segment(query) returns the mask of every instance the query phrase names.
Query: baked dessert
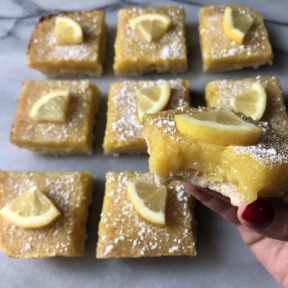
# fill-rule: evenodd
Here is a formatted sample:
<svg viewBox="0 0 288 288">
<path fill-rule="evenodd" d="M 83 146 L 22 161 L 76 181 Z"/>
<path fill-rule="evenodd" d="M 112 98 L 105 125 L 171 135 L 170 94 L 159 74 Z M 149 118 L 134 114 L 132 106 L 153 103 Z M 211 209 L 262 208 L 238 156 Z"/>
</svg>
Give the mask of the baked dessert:
<svg viewBox="0 0 288 288">
<path fill-rule="evenodd" d="M 262 65 L 267 64 L 272 64 L 273 55 L 267 32 L 262 16 L 257 12 L 247 6 L 237 5 L 230 5 L 230 7 L 236 10 L 241 14 L 252 18 L 253 22 L 252 26 L 248 32 L 242 44 L 239 44 L 228 37 L 223 30 L 222 23 L 224 12 L 226 6 L 205 6 L 200 9 L 199 16 L 199 29 L 201 50 L 203 65 L 203 70 L 206 72 L 219 72 L 229 70 L 241 69 L 245 67 L 250 67 L 257 68 Z"/>
<path fill-rule="evenodd" d="M 95 122 L 95 115 L 98 110 L 100 95 L 98 88 L 93 84 L 88 81 L 31 81 L 23 83 L 23 89 L 19 100 L 16 114 L 10 138 L 11 142 L 21 148 L 25 148 L 39 153 L 55 155 L 63 155 L 79 153 L 92 154 L 93 127 Z M 66 115 L 64 122 L 53 122 L 49 120 L 43 122 L 31 119 L 31 109 L 36 107 L 39 102 L 41 97 L 46 97 L 57 92 L 68 91 L 69 99 Z M 53 106 L 51 112 L 58 111 Z M 38 111 L 42 112 L 39 107 Z"/>
<path fill-rule="evenodd" d="M 196 185 L 209 188 L 219 192 L 231 199 L 231 203 L 237 206 L 243 203 L 253 202 L 258 197 L 281 196 L 288 187 L 288 139 L 275 131 L 267 122 L 260 122 L 242 114 L 238 116 L 230 111 L 241 123 L 250 124 L 260 133 L 257 137 L 250 140 L 250 134 L 245 135 L 247 142 L 241 145 L 231 144 L 226 145 L 220 142 L 228 135 L 217 133 L 214 137 L 202 132 L 192 133 L 188 136 L 176 127 L 175 117 L 181 114 L 200 118 L 203 113 L 213 111 L 219 112 L 220 108 L 198 108 L 185 111 L 165 111 L 145 116 L 143 134 L 148 144 L 149 160 L 149 171 L 156 174 L 163 183 L 168 183 L 172 180 L 190 181 Z M 200 138 L 200 134 L 205 138 Z M 227 108 L 223 108 L 226 112 Z"/>
<path fill-rule="evenodd" d="M 146 221 L 138 215 L 129 199 L 126 189 L 127 182 L 132 179 L 146 183 L 154 183 L 155 180 L 153 175 L 148 173 L 132 172 L 127 171 L 119 173 L 113 172 L 108 172 L 106 176 L 106 184 L 104 200 L 99 226 L 98 235 L 97 251 L 96 258 L 111 258 L 130 257 L 136 258 L 141 257 L 172 256 L 185 255 L 192 256 L 196 255 L 195 240 L 196 242 L 195 229 L 195 221 L 192 210 L 194 205 L 194 201 L 191 195 L 184 188 L 180 183 L 171 183 L 168 188 L 166 210 L 166 222 L 165 226 L 156 225 Z"/>
<path fill-rule="evenodd" d="M 267 122 L 271 125 L 273 129 L 277 131 L 283 135 L 288 136 L 288 118 L 285 105 L 281 87 L 279 83 L 279 79 L 276 77 L 261 77 L 259 76 L 255 78 L 249 78 L 238 80 L 218 80 L 207 83 L 205 90 L 205 96 L 208 107 L 214 107 L 225 106 L 230 107 L 230 102 L 231 98 L 237 96 L 252 85 L 253 83 L 258 82 L 262 84 L 265 89 L 267 97 L 266 109 L 263 115 L 260 120 Z"/>
<path fill-rule="evenodd" d="M 118 155 L 121 153 L 140 153 L 147 152 L 147 145 L 142 134 L 142 130 L 143 126 L 140 122 L 137 113 L 136 95 L 138 90 L 144 87 L 153 87 L 167 82 L 163 80 L 152 81 L 133 81 L 115 82 L 111 84 L 108 100 L 108 106 L 106 130 L 103 145 L 105 155 L 106 154 Z M 171 89 L 169 101 L 164 110 L 171 109 L 184 109 L 190 107 L 189 100 L 189 81 L 180 79 L 170 80 L 169 81 Z"/>
<path fill-rule="evenodd" d="M 185 10 L 181 7 L 168 7 L 146 8 L 125 8 L 120 10 L 119 14 L 117 32 L 115 44 L 115 57 L 113 67 L 116 75 L 139 75 L 155 71 L 163 73 L 166 72 L 182 72 L 187 70 L 187 56 L 185 34 Z M 160 37 L 153 39 L 149 42 L 147 41 L 133 30 L 129 21 L 141 15 L 147 15 L 167 17 L 171 22 L 166 32 Z"/>
<path fill-rule="evenodd" d="M 84 255 L 84 246 L 87 235 L 85 226 L 88 213 L 88 206 L 92 199 L 92 176 L 87 172 L 40 172 L 30 173 L 28 172 L 0 171 L 0 209 L 9 204 L 16 198 L 27 190 L 31 186 L 36 185 L 46 194 L 59 210 L 61 215 L 58 219 L 46 227 L 35 229 L 29 229 L 17 227 L 2 217 L 0 217 L 0 250 L 10 257 L 19 258 L 41 258 L 59 256 L 73 257 Z"/>
<path fill-rule="evenodd" d="M 28 50 L 28 66 L 32 68 L 36 69 L 50 77 L 73 76 L 101 76 L 103 72 L 103 64 L 104 58 L 106 30 L 105 25 L 105 11 L 93 10 L 91 11 L 71 12 L 49 15 L 41 18 L 32 35 Z M 63 45 L 63 39 L 68 32 L 66 31 L 60 38 L 62 42 L 58 41 L 56 32 L 57 18 L 64 17 L 74 21 L 74 26 L 80 26 L 83 36 L 83 41 L 70 45 Z"/>
</svg>

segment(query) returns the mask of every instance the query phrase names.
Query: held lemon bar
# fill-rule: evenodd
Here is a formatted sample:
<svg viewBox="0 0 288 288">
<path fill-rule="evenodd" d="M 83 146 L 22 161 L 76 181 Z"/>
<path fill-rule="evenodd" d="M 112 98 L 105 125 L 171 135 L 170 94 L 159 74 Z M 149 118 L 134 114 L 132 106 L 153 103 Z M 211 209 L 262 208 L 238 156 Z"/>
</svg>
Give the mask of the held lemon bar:
<svg viewBox="0 0 288 288">
<path fill-rule="evenodd" d="M 230 197 L 232 204 L 236 205 L 253 202 L 258 197 L 280 196 L 288 187 L 288 141 L 286 137 L 280 135 L 265 122 L 260 122 L 247 117 L 242 114 L 241 118 L 246 123 L 255 124 L 257 131 L 260 129 L 261 136 L 257 144 L 241 146 L 237 145 L 219 145 L 217 137 L 210 141 L 199 140 L 198 135 L 190 137 L 182 133 L 176 128 L 175 115 L 183 114 L 183 111 L 164 111 L 151 115 L 147 115 L 145 119 L 143 133 L 148 145 L 148 150 L 150 154 L 149 163 L 149 170 L 168 182 L 175 179 L 179 180 L 190 181 L 195 184 L 204 187 L 220 192 L 224 195 Z M 215 108 L 201 108 L 185 110 L 185 114 L 192 115 L 207 111 L 216 111 Z M 218 138 L 222 138 L 219 134 Z"/>
<path fill-rule="evenodd" d="M 106 184 L 104 200 L 99 227 L 96 258 L 110 258 L 129 257 L 133 258 L 144 257 L 169 256 L 176 256 L 183 255 L 192 256 L 196 255 L 195 219 L 193 215 L 194 199 L 184 188 L 180 183 L 171 183 L 168 187 L 167 192 L 166 215 L 166 222 L 164 226 L 152 224 L 144 219 L 135 211 L 126 191 L 126 185 L 128 181 L 140 181 L 143 183 L 154 184 L 155 180 L 154 175 L 147 173 L 126 171 L 121 173 L 111 172 L 106 173 Z"/>
<path fill-rule="evenodd" d="M 266 108 L 261 120 L 269 123 L 272 127 L 274 129 L 283 135 L 288 136 L 288 118 L 285 105 L 281 87 L 279 83 L 279 79 L 276 77 L 261 77 L 259 76 L 255 78 L 249 78 L 238 80 L 218 80 L 207 83 L 205 90 L 205 96 L 208 107 L 214 107 L 225 106 L 229 107 L 231 98 L 237 96 L 250 87 L 253 83 L 258 82 L 262 84 L 266 92 L 267 98 Z"/>
<path fill-rule="evenodd" d="M 11 142 L 21 148 L 26 148 L 39 153 L 55 155 L 63 155 L 79 153 L 92 154 L 93 127 L 95 122 L 95 115 L 98 110 L 100 97 L 100 93 L 97 87 L 88 81 L 32 81 L 30 82 L 24 82 L 11 134 Z M 49 97 L 55 95 L 57 97 L 59 92 L 67 92 L 67 107 L 65 117 L 62 122 L 54 122 L 53 119 L 36 119 L 31 116 L 32 107 L 36 107 L 39 102 L 43 102 L 43 109 L 38 106 L 39 118 L 44 112 L 57 113 L 59 107 L 49 107 Z"/>
<path fill-rule="evenodd" d="M 27 189 L 36 185 L 50 200 L 60 212 L 60 216 L 53 222 L 45 227 L 33 228 L 23 228 L 12 224 L 4 218 L 0 216 L 0 251 L 11 257 L 18 258 L 41 258 L 59 256 L 73 257 L 78 256 L 83 256 L 84 252 L 84 246 L 87 235 L 86 232 L 86 222 L 88 214 L 88 206 L 92 199 L 92 176 L 87 172 L 40 172 L 32 173 L 28 172 L 0 171 L 0 209 L 9 204 L 16 198 L 25 193 Z M 35 198 L 33 203 L 35 204 Z"/>
<path fill-rule="evenodd" d="M 103 71 L 104 52 L 105 50 L 105 15 L 104 11 L 97 10 L 89 11 L 73 12 L 50 15 L 41 18 L 32 35 L 28 50 L 28 66 L 36 69 L 49 76 L 55 77 L 62 76 L 101 76 Z M 66 38 L 68 33 L 71 38 Z M 57 23 L 62 21 L 63 24 Z M 58 29 L 57 24 L 60 28 Z"/>
<path fill-rule="evenodd" d="M 187 57 L 185 33 L 185 10 L 181 7 L 170 7 L 151 8 L 124 8 L 119 11 L 119 18 L 115 46 L 115 58 L 113 67 L 116 75 L 140 75 L 144 73 L 156 71 L 157 72 L 182 72 L 187 70 Z M 169 22 L 169 26 L 165 32 L 159 37 L 150 41 L 144 38 L 136 31 L 132 29 L 131 20 L 133 21 L 137 17 L 148 17 L 166 18 Z M 159 23 L 157 18 L 153 23 Z M 164 25 L 160 23 L 159 26 Z"/>
<path fill-rule="evenodd" d="M 252 26 L 248 32 L 242 44 L 239 44 L 228 37 L 223 30 L 222 24 L 225 6 L 206 6 L 200 9 L 199 16 L 199 30 L 203 68 L 205 72 L 214 72 L 241 69 L 245 67 L 250 67 L 257 68 L 262 65 L 267 64 L 272 64 L 273 55 L 266 28 L 265 28 L 262 16 L 248 6 L 232 5 L 230 7 L 238 12 L 242 15 L 252 18 L 253 22 Z"/>
<path fill-rule="evenodd" d="M 142 88 L 151 87 L 165 83 L 167 81 L 161 80 L 155 81 L 132 81 L 116 82 L 111 84 L 108 102 L 107 123 L 103 146 L 105 154 L 112 154 L 117 155 L 121 153 L 138 153 L 147 152 L 147 145 L 142 133 L 143 126 L 140 122 L 137 115 L 137 110 L 136 95 L 138 90 Z M 184 109 L 190 107 L 189 100 L 189 81 L 180 79 L 170 80 L 169 81 L 171 89 L 169 102 L 164 109 Z"/>
</svg>

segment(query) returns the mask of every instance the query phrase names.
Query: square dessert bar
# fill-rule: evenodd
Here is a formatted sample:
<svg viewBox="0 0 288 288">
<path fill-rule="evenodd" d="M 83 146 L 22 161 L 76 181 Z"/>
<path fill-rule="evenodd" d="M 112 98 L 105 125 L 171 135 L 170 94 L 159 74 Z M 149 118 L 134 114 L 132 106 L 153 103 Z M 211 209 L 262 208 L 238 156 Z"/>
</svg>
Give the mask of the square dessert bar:
<svg viewBox="0 0 288 288">
<path fill-rule="evenodd" d="M 106 130 L 104 140 L 103 146 L 105 154 L 112 154 L 117 155 L 121 153 L 138 153 L 147 152 L 147 145 L 142 135 L 142 130 L 143 126 L 139 121 L 137 114 L 136 94 L 139 89 L 159 85 L 165 82 L 164 80 L 160 80 L 156 81 L 133 81 L 115 82 L 111 84 L 108 100 L 108 106 Z M 165 109 L 184 109 L 190 107 L 189 100 L 189 81 L 180 79 L 169 80 L 171 88 L 170 100 Z"/>
<path fill-rule="evenodd" d="M 189 137 L 177 130 L 174 116 L 178 114 L 186 114 L 190 115 L 204 111 L 210 111 L 216 108 L 193 108 L 183 111 L 172 110 L 159 112 L 152 115 L 145 115 L 143 134 L 147 142 L 150 156 L 149 161 L 149 169 L 150 173 L 156 173 L 163 184 L 173 180 L 190 181 L 198 186 L 207 187 L 213 190 L 220 192 L 226 196 L 235 195 L 232 204 L 239 205 L 242 203 L 251 203 L 259 197 L 265 197 L 282 196 L 284 191 L 288 190 L 288 139 L 277 132 L 266 122 L 260 122 L 253 119 L 242 114 L 241 118 L 245 121 L 256 125 L 263 131 L 257 144 L 244 146 L 219 145 L 206 141 L 198 139 L 196 134 L 195 137 Z"/>
<path fill-rule="evenodd" d="M 24 82 L 22 92 L 19 100 L 16 114 L 10 138 L 11 142 L 21 148 L 26 148 L 43 154 L 62 155 L 81 153 L 92 154 L 93 127 L 95 122 L 95 115 L 98 110 L 100 97 L 100 93 L 97 87 L 88 81 L 32 81 L 30 82 Z M 40 122 L 33 121 L 29 116 L 29 111 L 37 99 L 46 94 L 57 89 L 70 89 L 70 99 L 68 105 L 67 117 L 65 123 Z"/>
<path fill-rule="evenodd" d="M 103 66 L 104 57 L 106 32 L 105 23 L 105 11 L 95 10 L 91 11 L 72 12 L 50 15 L 41 18 L 37 26 L 32 35 L 28 50 L 28 66 L 36 69 L 49 76 L 55 77 L 62 76 L 101 76 L 103 71 Z M 75 45 L 57 45 L 56 40 L 56 35 L 55 31 L 56 19 L 60 16 L 70 18 L 78 23 L 81 27 L 84 35 L 84 39 L 83 43 Z"/>
<path fill-rule="evenodd" d="M 207 6 L 200 9 L 199 16 L 199 29 L 203 68 L 205 72 L 219 72 L 229 70 L 241 69 L 245 67 L 250 67 L 257 68 L 262 65 L 267 64 L 272 64 L 273 55 L 267 32 L 264 23 L 262 16 L 252 9 L 250 7 L 237 5 L 231 5 L 231 7 L 240 11 L 240 12 L 253 18 L 254 22 L 247 34 L 243 44 L 238 44 L 226 35 L 222 27 L 222 22 L 225 6 Z"/>
<path fill-rule="evenodd" d="M 255 78 L 249 78 L 238 80 L 220 80 L 214 81 L 207 83 L 205 91 L 205 96 L 207 104 L 210 107 L 226 106 L 229 107 L 230 103 L 230 99 L 238 95 L 250 87 L 253 83 L 258 82 L 262 84 L 265 89 L 267 97 L 267 101 L 266 108 L 264 114 L 260 120 L 268 122 L 274 129 L 283 135 L 288 136 L 288 118 L 281 87 L 279 81 L 277 77 L 261 77 L 259 76 Z"/>
<path fill-rule="evenodd" d="M 196 255 L 196 250 L 195 245 L 196 241 L 195 230 L 195 221 L 192 210 L 194 206 L 194 200 L 189 192 L 187 192 L 181 184 L 174 182 L 169 185 L 167 191 L 166 216 L 166 224 L 162 226 L 149 223 L 138 215 L 129 199 L 126 189 L 126 185 L 127 181 L 141 181 L 145 183 L 153 184 L 155 180 L 152 174 L 125 171 L 121 173 L 112 172 L 108 172 L 106 176 L 106 186 L 104 200 L 98 232 L 98 240 L 96 258 L 138 257 L 175 256 L 185 255 L 192 256 Z"/>
<path fill-rule="evenodd" d="M 113 67 L 116 75 L 139 75 L 154 71 L 161 72 L 182 72 L 187 70 L 187 58 L 185 32 L 185 10 L 181 7 L 168 7 L 154 8 L 124 8 L 119 11 L 119 18 L 115 46 L 115 58 Z M 172 21 L 172 25 L 161 38 L 156 40 L 151 43 L 147 43 L 141 39 L 139 37 L 131 28 L 129 24 L 129 20 L 140 15 L 150 13 L 158 13 L 170 17 Z"/>
<path fill-rule="evenodd" d="M 87 235 L 86 232 L 86 222 L 88 214 L 88 206 L 92 199 L 92 176 L 87 172 L 56 172 L 50 173 L 38 172 L 34 173 L 24 172 L 5 172 L 0 170 L 0 209 L 9 204 L 16 198 L 27 190 L 31 186 L 37 185 L 61 212 L 61 216 L 47 227 L 35 229 L 27 229 L 18 227 L 13 225 L 0 216 L 0 251 L 11 257 L 18 258 L 41 258 L 59 256 L 64 256 L 71 257 L 84 255 L 84 246 Z"/>
</svg>

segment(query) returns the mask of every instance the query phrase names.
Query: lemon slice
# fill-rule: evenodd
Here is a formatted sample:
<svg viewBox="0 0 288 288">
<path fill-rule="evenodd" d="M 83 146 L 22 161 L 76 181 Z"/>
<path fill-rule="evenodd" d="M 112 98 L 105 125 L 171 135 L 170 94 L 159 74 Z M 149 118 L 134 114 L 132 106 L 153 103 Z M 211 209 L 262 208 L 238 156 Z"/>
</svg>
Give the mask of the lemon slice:
<svg viewBox="0 0 288 288">
<path fill-rule="evenodd" d="M 253 23 L 253 18 L 250 17 L 239 12 L 239 11 L 228 6 L 228 7 L 225 8 L 223 18 L 222 26 L 225 33 L 230 39 L 235 41 L 239 44 L 243 44 L 246 35 L 251 27 Z"/>
<path fill-rule="evenodd" d="M 39 122 L 47 122 L 64 123 L 66 119 L 67 112 L 69 100 L 69 93 L 70 93 L 69 89 L 63 89 L 59 90 L 54 90 L 49 93 L 44 95 L 37 100 L 32 107 L 29 113 L 29 117 L 33 120 Z"/>
<path fill-rule="evenodd" d="M 147 14 L 143 14 L 131 19 L 130 19 L 129 23 L 132 30 L 134 30 L 137 35 L 149 43 L 150 43 L 155 39 L 157 39 L 161 37 L 168 30 L 172 23 L 171 18 L 165 15 L 160 14 L 156 13 L 149 13 Z"/>
<path fill-rule="evenodd" d="M 56 20 L 56 25 L 55 29 L 56 41 L 57 45 L 77 45 L 83 43 L 83 32 L 81 27 L 78 22 L 70 18 L 64 17 L 57 17 Z"/>
<path fill-rule="evenodd" d="M 39 228 L 44 227 L 48 225 L 58 218 L 61 214 L 51 201 L 36 186 L 31 187 L 24 193 L 15 199 L 11 203 L 0 210 L 0 215 L 12 224 L 19 227 L 26 228 Z"/>
<path fill-rule="evenodd" d="M 146 87 L 138 90 L 136 94 L 136 99 L 138 118 L 141 124 L 143 122 L 143 118 L 145 114 L 152 114 L 163 110 L 169 101 L 170 97 L 171 90 L 170 83 L 168 82 L 163 83 L 163 84 L 150 87 Z"/>
<path fill-rule="evenodd" d="M 165 186 L 158 186 L 150 184 L 140 182 L 128 181 L 127 184 L 127 192 L 130 199 L 136 212 L 146 220 L 154 224 L 165 225 L 165 213 L 166 203 L 167 191 Z"/>
<path fill-rule="evenodd" d="M 265 90 L 265 88 L 258 82 L 256 82 L 253 84 L 246 90 L 242 93 L 230 99 L 230 107 L 236 112 L 240 112 L 255 119 L 261 119 L 266 109 L 267 97 Z"/>
<path fill-rule="evenodd" d="M 189 114 L 181 114 L 175 115 L 175 119 L 177 130 L 181 133 L 189 137 L 220 145 L 253 145 L 257 144 L 262 132 L 260 128 L 253 124 L 243 120 L 234 113 L 225 107 L 220 107 L 214 110 L 198 112 L 191 115 Z"/>
</svg>

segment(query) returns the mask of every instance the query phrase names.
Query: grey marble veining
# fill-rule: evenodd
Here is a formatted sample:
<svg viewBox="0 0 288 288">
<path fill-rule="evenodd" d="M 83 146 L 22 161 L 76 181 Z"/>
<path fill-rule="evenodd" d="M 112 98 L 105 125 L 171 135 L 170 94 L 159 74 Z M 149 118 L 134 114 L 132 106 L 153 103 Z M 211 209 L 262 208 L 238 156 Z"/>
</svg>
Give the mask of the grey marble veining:
<svg viewBox="0 0 288 288">
<path fill-rule="evenodd" d="M 189 64 L 189 70 L 185 73 L 177 75 L 145 75 L 141 79 L 172 79 L 176 77 L 189 78 L 191 85 L 192 104 L 205 104 L 203 96 L 206 83 L 212 80 L 251 77 L 259 75 L 275 76 L 279 77 L 284 95 L 288 98 L 288 22 L 287 17 L 288 1 L 239 0 L 238 3 L 252 6 L 264 16 L 274 53 L 274 62 L 272 66 L 264 66 L 257 70 L 247 69 L 240 71 L 217 74 L 203 74 L 198 32 L 198 13 L 201 6 L 207 4 L 230 4 L 236 2 L 231 0 L 193 1 L 184 0 L 176 1 L 155 1 L 69 0 L 53 0 L 49 1 L 33 0 L 0 0 L 0 97 L 1 101 L 0 118 L 0 170 L 59 171 L 89 170 L 95 178 L 94 202 L 89 210 L 90 214 L 88 224 L 89 237 L 87 243 L 85 257 L 68 259 L 60 258 L 37 260 L 21 260 L 9 259 L 5 254 L 0 254 L 0 287 L 64 287 L 168 287 L 255 287 L 272 288 L 278 286 L 242 242 L 234 226 L 228 223 L 201 205 L 197 205 L 196 213 L 198 220 L 198 256 L 192 259 L 185 257 L 172 257 L 153 259 L 131 259 L 95 260 L 95 253 L 97 228 L 104 190 L 105 173 L 110 170 L 114 171 L 131 170 L 148 171 L 147 155 L 128 155 L 115 158 L 104 155 L 101 147 L 105 128 L 109 84 L 113 81 L 123 81 L 127 77 L 115 77 L 112 69 L 114 53 L 113 48 L 116 31 L 118 9 L 129 6 L 148 6 L 181 5 L 186 9 L 187 37 Z M 108 28 L 107 53 L 103 77 L 90 79 L 98 85 L 103 95 L 100 106 L 100 112 L 97 118 L 98 123 L 95 129 L 98 136 L 95 142 L 95 151 L 92 156 L 73 156 L 62 158 L 49 157 L 38 155 L 23 149 L 19 149 L 10 144 L 9 137 L 22 82 L 32 80 L 42 80 L 47 78 L 38 72 L 27 67 L 26 60 L 27 48 L 31 34 L 40 17 L 48 14 L 74 10 L 88 10 L 91 9 L 102 9 L 106 11 L 106 21 Z"/>
</svg>

